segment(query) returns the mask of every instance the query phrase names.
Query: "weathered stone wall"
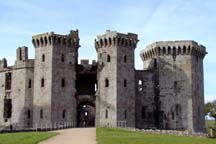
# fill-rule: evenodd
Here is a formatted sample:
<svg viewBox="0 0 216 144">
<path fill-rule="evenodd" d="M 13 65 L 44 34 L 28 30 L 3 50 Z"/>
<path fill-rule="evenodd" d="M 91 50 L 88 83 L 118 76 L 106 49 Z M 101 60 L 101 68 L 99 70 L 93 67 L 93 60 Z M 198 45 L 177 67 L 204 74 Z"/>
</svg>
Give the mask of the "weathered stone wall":
<svg viewBox="0 0 216 144">
<path fill-rule="evenodd" d="M 51 45 L 41 45 L 39 41 L 41 40 L 39 38 L 37 45 L 35 45 L 35 56 L 34 75 L 34 86 L 33 105 L 34 109 L 33 110 L 33 122 L 34 124 L 39 123 L 46 123 L 51 122 L 51 108 L 52 84 L 52 66 L 53 46 Z M 41 86 L 42 80 L 43 78 L 44 80 L 44 87 Z M 42 61 L 42 58 L 44 54 L 44 61 Z M 42 117 L 40 116 L 43 115 Z"/>
<path fill-rule="evenodd" d="M 52 32 L 39 35 L 33 36 L 33 43 L 35 47 L 35 88 L 34 99 L 34 123 L 53 123 L 66 121 L 76 123 L 76 103 L 75 94 L 76 92 L 75 87 L 76 73 L 75 68 L 77 63 L 77 59 L 79 43 L 78 31 L 72 31 L 67 35 L 57 35 Z M 42 77 L 44 80 L 44 87 L 41 87 L 41 81 Z M 43 118 L 41 118 L 40 113 L 41 110 L 43 110 Z M 45 58 L 43 62 L 43 54 Z"/>
<path fill-rule="evenodd" d="M 28 57 L 28 48 L 26 47 L 22 47 L 17 49 L 17 53 L 22 53 L 22 58 L 20 58 L 21 54 L 17 54 L 17 59 L 15 64 L 13 67 L 9 67 L 3 66 L 5 67 L 0 69 L 1 73 L 0 79 L 1 77 L 1 88 L 0 92 L 2 96 L 1 99 L 1 125 L 7 126 L 12 125 L 13 130 L 14 129 L 21 128 L 32 127 L 32 113 L 33 87 L 29 88 L 29 80 L 33 81 L 30 83 L 33 83 L 34 65 L 34 60 L 29 60 Z M 11 117 L 9 118 L 5 118 L 4 116 L 4 112 L 7 106 L 3 103 L 5 99 L 11 99 L 12 105 Z M 11 81 L 11 87 L 10 89 L 6 89 L 6 73 L 8 73 L 10 72 L 12 76 Z M 28 109 L 30 112 L 29 117 L 28 114 Z"/>
<path fill-rule="evenodd" d="M 150 45 L 141 53 L 141 56 L 144 61 L 144 69 L 147 69 L 153 67 L 152 65 L 156 66 L 158 77 L 158 103 L 155 104 L 159 106 L 159 123 L 158 127 L 164 129 L 190 130 L 197 132 L 199 131 L 204 132 L 204 124 L 203 117 L 204 119 L 203 108 L 204 103 L 203 94 L 203 87 L 201 88 L 197 97 L 200 96 L 200 98 L 193 98 L 193 89 L 194 85 L 199 85 L 199 83 L 203 83 L 201 76 L 194 77 L 193 75 L 194 71 L 202 71 L 200 66 L 195 66 L 193 60 L 194 55 L 202 59 L 206 53 L 205 48 L 192 41 L 176 41 L 174 42 L 157 42 Z M 200 113 L 199 124 L 202 125 L 200 129 L 194 127 L 196 122 L 198 121 L 196 116 L 198 109 L 200 109 Z M 197 105 L 199 102 L 200 108 Z M 169 103 L 169 105 L 166 104 Z"/>
<path fill-rule="evenodd" d="M 155 128 L 154 112 L 155 108 L 155 104 L 154 99 L 155 95 L 154 88 L 154 70 L 136 70 L 135 77 L 135 92 L 136 90 L 135 113 L 136 123 L 135 127 L 138 128 Z"/>
<path fill-rule="evenodd" d="M 98 53 L 98 94 L 96 100 L 97 105 L 96 106 L 96 125 L 109 125 L 116 126 L 117 121 L 127 121 L 127 126 L 131 127 L 135 127 L 135 94 L 134 83 L 135 79 L 134 62 L 134 50 L 138 41 L 137 39 L 137 35 L 133 34 L 123 34 L 112 31 L 107 31 L 106 34 L 97 37 L 95 45 L 96 45 L 96 49 Z M 108 82 L 108 86 L 106 88 L 106 78 Z"/>
<path fill-rule="evenodd" d="M 14 65 L 12 75 L 12 94 L 11 92 L 12 100 L 12 117 L 11 122 L 13 126 L 13 128 L 23 128 L 32 127 L 32 120 L 33 100 L 33 89 L 34 69 L 34 61 L 32 60 L 30 60 L 26 59 L 28 60 L 23 60 L 21 61 L 17 60 L 16 63 L 16 65 Z M 29 80 L 31 80 L 31 87 L 29 87 Z"/>
<path fill-rule="evenodd" d="M 4 106 L 5 90 L 5 78 L 6 80 L 5 75 L 5 74 L 8 70 L 9 71 L 6 67 L 3 66 L 3 64 L 5 60 L 0 60 L 1 67 L 0 68 L 0 125 L 3 126 L 7 124 L 6 122 L 5 124 L 5 120 L 3 116 L 4 114 Z"/>
<path fill-rule="evenodd" d="M 82 125 L 80 122 L 86 120 L 82 116 L 76 113 L 84 106 L 89 107 L 91 117 L 88 121 L 92 126 L 94 115 L 96 116 L 95 123 L 96 126 L 118 126 L 117 122 L 121 122 L 128 127 L 185 130 L 196 132 L 203 132 L 205 128 L 204 122 L 204 97 L 203 74 L 203 59 L 206 53 L 205 48 L 193 41 L 176 41 L 156 42 L 148 46 L 141 53 L 141 57 L 143 61 L 144 70 L 135 70 L 134 65 L 134 50 L 138 41 L 137 34 L 124 34 L 113 31 L 108 31 L 103 35 L 97 36 L 95 42 L 95 46 L 98 56 L 98 63 L 94 62 L 91 66 L 87 60 L 83 60 L 80 66 L 77 64 L 79 41 L 78 31 L 72 31 L 67 35 L 61 35 L 52 33 L 46 33 L 33 36 L 33 44 L 35 48 L 35 60 L 28 60 L 28 47 L 19 47 L 17 50 L 17 59 L 14 66 L 8 67 L 5 59 L 0 60 L 0 125 L 7 126 L 11 125 L 15 128 L 35 127 L 35 123 L 49 126 L 56 123 L 65 122 Z M 5 99 L 12 99 L 12 113 L 11 118 L 4 119 Z M 10 71 L 12 74 L 12 79 L 11 88 L 7 89 L 6 76 Z M 77 123 L 77 117 L 83 119 Z M 96 114 L 95 111 L 95 94 L 96 96 Z M 93 87 L 97 84 L 97 92 Z M 89 78 L 83 86 L 85 79 Z M 97 72 L 97 82 L 95 76 Z M 44 85 L 42 87 L 42 78 Z M 31 87 L 28 86 L 31 81 Z"/>
<path fill-rule="evenodd" d="M 115 46 L 109 46 L 108 48 L 104 47 L 100 48 L 97 50 L 98 56 L 98 69 L 97 73 L 98 85 L 98 89 L 96 97 L 96 126 L 102 126 L 109 125 L 116 126 L 117 116 L 117 68 L 117 64 L 116 66 L 117 60 L 117 50 Z M 109 82 L 109 86 L 105 88 L 105 82 L 106 78 Z M 107 62 L 107 57 L 108 53 L 111 56 L 110 61 L 111 62 Z M 108 116 L 106 119 L 105 114 L 107 109 Z"/>
<path fill-rule="evenodd" d="M 203 60 L 201 57 L 197 56 L 192 56 L 192 82 L 193 80 L 192 86 L 192 90 L 193 96 L 192 94 L 193 104 L 193 121 L 194 125 L 193 125 L 195 133 L 196 132 L 204 132 L 205 130 L 204 106 L 204 87 L 203 70 Z"/>
</svg>

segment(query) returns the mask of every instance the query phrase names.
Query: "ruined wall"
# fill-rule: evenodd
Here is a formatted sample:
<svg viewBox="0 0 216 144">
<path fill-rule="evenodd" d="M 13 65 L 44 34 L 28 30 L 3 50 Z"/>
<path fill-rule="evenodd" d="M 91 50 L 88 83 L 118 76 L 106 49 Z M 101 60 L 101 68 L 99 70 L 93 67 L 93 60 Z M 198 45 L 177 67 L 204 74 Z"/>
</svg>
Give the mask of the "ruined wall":
<svg viewBox="0 0 216 144">
<path fill-rule="evenodd" d="M 150 45 L 141 53 L 141 56 L 144 61 L 144 69 L 150 68 L 153 64 L 157 66 L 158 80 L 158 85 L 159 95 L 158 99 L 158 104 L 159 120 L 158 127 L 162 129 L 169 129 L 186 130 L 184 129 L 191 130 L 197 132 L 197 129 L 195 127 L 194 122 L 196 118 L 194 117 L 195 113 L 194 113 L 198 108 L 194 105 L 197 103 L 201 104 L 203 109 L 204 100 L 202 99 L 193 98 L 193 85 L 197 84 L 196 80 L 191 77 L 195 68 L 193 65 L 193 56 L 199 54 L 202 58 L 205 54 L 205 49 L 204 49 L 196 43 L 192 41 L 175 41 L 173 42 L 157 42 Z M 204 129 L 199 129 L 198 131 L 204 131 Z M 200 117 L 204 117 L 200 112 Z M 199 82 L 204 83 L 200 81 L 200 79 Z M 166 104 L 169 103 L 169 105 Z"/>
<path fill-rule="evenodd" d="M 137 39 L 137 35 L 133 34 L 123 34 L 111 31 L 107 31 L 106 34 L 97 37 L 95 45 L 98 55 L 98 94 L 96 100 L 97 105 L 96 106 L 96 125 L 109 125 L 116 126 L 118 121 L 127 121 L 127 126 L 131 127 L 135 127 L 135 98 L 134 81 L 135 77 L 134 64 L 134 50 L 138 41 Z"/>
<path fill-rule="evenodd" d="M 13 128 L 23 128 L 32 127 L 33 119 L 33 94 L 33 90 L 34 70 L 34 60 L 27 60 L 29 59 L 23 60 L 21 61 L 17 59 L 16 63 L 13 67 L 12 78 L 12 120 Z"/>
<path fill-rule="evenodd" d="M 10 71 L 7 67 L 6 63 L 7 63 L 6 59 L 2 59 L 1 61 L 0 59 L 0 125 L 2 126 L 9 125 L 9 121 L 8 124 L 6 121 L 5 123 L 4 112 L 4 100 L 6 95 L 5 88 L 5 80 L 6 80 L 5 76 L 6 72 Z"/>
<path fill-rule="evenodd" d="M 136 93 L 135 104 L 135 111 L 136 123 L 135 127 L 138 128 L 145 128 L 143 129 L 150 128 L 155 128 L 155 121 L 154 116 L 155 104 L 154 99 L 155 95 L 154 86 L 155 88 L 154 77 L 154 71 L 153 69 L 151 70 L 136 70 L 135 77 L 135 89 Z"/>
<path fill-rule="evenodd" d="M 23 128 L 32 127 L 32 112 L 33 86 L 29 87 L 29 80 L 33 81 L 33 73 L 34 61 L 28 59 L 28 48 L 26 47 L 21 47 L 17 49 L 17 57 L 15 65 L 12 67 L 5 67 L 1 72 L 1 94 L 3 95 L 1 101 L 2 105 L 1 110 L 2 113 L 1 116 L 2 125 L 7 126 L 11 125 L 13 129 L 18 129 Z M 7 80 L 7 76 L 10 72 L 10 81 Z M 11 107 L 10 105 L 11 102 Z"/>
</svg>

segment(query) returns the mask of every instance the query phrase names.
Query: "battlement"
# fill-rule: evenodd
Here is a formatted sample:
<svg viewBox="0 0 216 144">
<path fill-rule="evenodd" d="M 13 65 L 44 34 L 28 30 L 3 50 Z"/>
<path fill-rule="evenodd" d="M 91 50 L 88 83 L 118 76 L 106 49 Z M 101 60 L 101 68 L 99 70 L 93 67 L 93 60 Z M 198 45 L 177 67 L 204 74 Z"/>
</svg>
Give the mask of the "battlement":
<svg viewBox="0 0 216 144">
<path fill-rule="evenodd" d="M 146 60 L 149 59 L 154 58 L 161 55 L 194 55 L 199 57 L 202 58 L 207 54 L 206 49 L 203 45 L 199 45 L 197 42 L 188 40 L 184 40 L 180 41 L 161 41 L 155 42 L 149 45 L 143 50 L 140 53 L 140 57 L 141 55 L 142 60 Z"/>
<path fill-rule="evenodd" d="M 65 35 L 56 34 L 53 32 L 49 32 L 41 34 L 35 35 L 32 37 L 32 42 L 35 48 L 44 47 L 48 46 L 49 45 L 57 45 L 68 46 L 72 46 L 76 48 L 77 48 L 81 47 L 79 45 L 79 34 L 78 30 L 75 31 L 71 30 L 69 34 Z"/>
<path fill-rule="evenodd" d="M 114 46 L 120 46 L 127 47 L 136 48 L 136 46 L 139 40 L 138 41 L 138 36 L 137 34 L 129 33 L 128 34 L 118 33 L 117 31 L 113 31 L 107 30 L 105 34 L 101 35 L 98 35 L 95 40 L 95 47 L 97 51 L 98 49 L 98 48 Z"/>
</svg>

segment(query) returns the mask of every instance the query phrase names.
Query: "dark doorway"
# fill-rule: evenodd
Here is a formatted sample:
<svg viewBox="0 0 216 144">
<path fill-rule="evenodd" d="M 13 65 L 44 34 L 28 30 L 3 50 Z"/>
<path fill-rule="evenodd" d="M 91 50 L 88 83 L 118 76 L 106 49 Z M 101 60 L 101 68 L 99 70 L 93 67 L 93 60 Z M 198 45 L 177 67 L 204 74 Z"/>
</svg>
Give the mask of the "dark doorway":
<svg viewBox="0 0 216 144">
<path fill-rule="evenodd" d="M 87 102 L 85 102 L 80 104 L 79 104 L 77 108 L 77 123 L 78 127 L 94 127 L 95 125 L 95 106 Z"/>
</svg>

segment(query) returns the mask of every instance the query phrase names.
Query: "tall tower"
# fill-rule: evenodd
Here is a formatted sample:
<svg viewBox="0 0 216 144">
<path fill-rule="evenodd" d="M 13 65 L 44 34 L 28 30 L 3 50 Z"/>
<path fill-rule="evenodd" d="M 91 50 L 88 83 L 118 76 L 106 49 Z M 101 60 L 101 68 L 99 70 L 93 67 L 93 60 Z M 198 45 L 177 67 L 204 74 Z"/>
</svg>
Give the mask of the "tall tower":
<svg viewBox="0 0 216 144">
<path fill-rule="evenodd" d="M 207 53 L 205 47 L 193 41 L 161 41 L 151 44 L 145 49 L 140 54 L 144 64 L 144 70 L 155 69 L 155 97 L 155 108 L 154 114 L 157 128 L 164 129 L 190 130 L 196 132 L 205 132 L 204 109 L 204 101 L 203 66 L 203 59 L 206 53 Z"/>
<path fill-rule="evenodd" d="M 111 31 L 107 30 L 105 34 L 97 36 L 95 41 L 95 45 L 98 56 L 98 74 L 97 72 L 98 87 L 96 99 L 96 125 L 103 126 L 109 125 L 113 126 L 117 126 L 119 121 L 127 121 L 127 126 L 131 127 L 135 127 L 135 83 L 134 85 L 135 80 L 134 57 L 134 51 L 136 47 L 138 40 L 138 35 L 130 33 L 126 34 L 119 33 L 115 31 Z"/>
<path fill-rule="evenodd" d="M 33 36 L 33 40 L 32 41 L 35 48 L 35 60 L 34 83 L 34 97 L 33 101 L 34 109 L 34 114 L 33 123 L 47 123 L 49 124 L 59 122 L 72 122 L 76 123 L 76 105 L 75 94 L 76 92 L 75 87 L 76 73 L 75 69 L 76 67 L 78 54 L 79 42 L 78 30 L 74 31 L 70 31 L 70 34 L 64 35 L 54 34 L 54 32 L 41 34 Z"/>
</svg>

